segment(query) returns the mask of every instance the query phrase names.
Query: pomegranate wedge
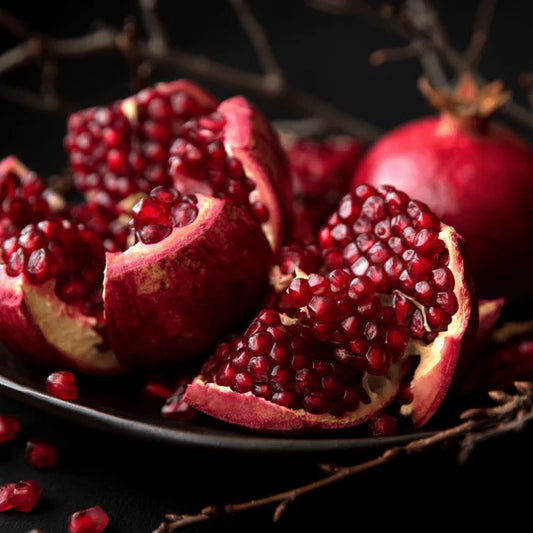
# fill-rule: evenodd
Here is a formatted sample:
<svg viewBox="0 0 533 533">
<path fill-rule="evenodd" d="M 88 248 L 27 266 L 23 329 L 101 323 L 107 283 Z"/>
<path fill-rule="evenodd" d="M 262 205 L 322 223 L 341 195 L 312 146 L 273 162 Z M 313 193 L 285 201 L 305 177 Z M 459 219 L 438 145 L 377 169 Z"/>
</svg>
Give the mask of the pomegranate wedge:
<svg viewBox="0 0 533 533">
<path fill-rule="evenodd" d="M 373 187 L 362 185 L 344 197 L 319 234 L 323 263 L 317 272 L 307 273 L 298 268 L 281 298 L 274 299 L 273 308 L 262 310 L 243 335 L 219 347 L 187 390 L 185 398 L 196 409 L 226 421 L 265 431 L 306 431 L 354 426 L 383 410 L 395 397 L 402 382 L 410 381 L 412 401 L 401 409 L 417 428 L 424 425 L 435 413 L 449 389 L 464 341 L 475 334 L 477 313 L 471 313 L 473 296 L 463 261 L 461 238 L 453 229 L 440 223 L 426 205 L 389 186 Z M 283 301 L 283 315 L 279 312 Z"/>
</svg>

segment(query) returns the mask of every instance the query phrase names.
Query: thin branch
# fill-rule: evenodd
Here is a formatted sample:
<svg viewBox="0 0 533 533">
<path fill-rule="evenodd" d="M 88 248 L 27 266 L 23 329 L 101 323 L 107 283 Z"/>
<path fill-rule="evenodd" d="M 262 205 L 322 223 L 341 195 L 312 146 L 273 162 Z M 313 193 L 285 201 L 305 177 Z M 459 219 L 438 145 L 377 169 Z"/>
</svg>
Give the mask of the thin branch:
<svg viewBox="0 0 533 533">
<path fill-rule="evenodd" d="M 342 132 L 359 138 L 362 142 L 371 143 L 382 134 L 382 130 L 362 120 L 350 116 L 324 101 L 291 85 L 284 76 L 270 49 L 266 35 L 253 14 L 240 6 L 238 11 L 245 20 L 246 30 L 257 51 L 261 56 L 266 69 L 265 73 L 248 72 L 216 61 L 207 56 L 186 52 L 168 42 L 158 12 L 159 1 L 155 0 L 139 0 L 148 36 L 144 41 L 130 34 L 131 26 L 126 25 L 122 31 L 103 28 L 78 38 L 60 39 L 47 36 L 35 35 L 29 40 L 0 55 L 0 76 L 35 59 L 42 63 L 43 57 L 52 58 L 56 61 L 118 51 L 122 52 L 135 76 L 131 79 L 140 85 L 149 70 L 148 65 L 164 66 L 176 70 L 182 75 L 236 90 L 250 93 L 279 103 L 307 117 L 316 117 L 328 125 L 331 131 Z M 28 101 L 25 94 L 20 103 Z M 41 105 L 42 110 L 50 108 Z"/>
<path fill-rule="evenodd" d="M 402 61 L 410 59 L 418 59 L 420 55 L 419 48 L 412 43 L 407 44 L 409 45 L 395 48 L 383 49 L 376 50 L 369 56 L 369 61 L 372 66 L 378 67 L 384 65 L 385 63 L 397 61 Z"/>
<path fill-rule="evenodd" d="M 29 39 L 31 35 L 31 31 L 25 23 L 12 15 L 8 12 L 3 9 L 0 9 L 0 26 L 10 33 L 14 37 L 19 41 L 23 41 Z"/>
<path fill-rule="evenodd" d="M 496 0 L 479 0 L 475 18 L 474 27 L 469 44 L 464 54 L 467 61 L 472 67 L 476 67 L 479 63 L 484 51 L 486 43 L 487 43 L 491 25 L 493 21 L 497 2 Z"/>
<path fill-rule="evenodd" d="M 274 83 L 280 84 L 284 83 L 285 75 L 273 51 L 266 32 L 257 19 L 246 0 L 229 0 L 230 4 L 233 8 L 252 45 L 265 73 L 272 79 Z"/>
<path fill-rule="evenodd" d="M 410 456 L 424 452 L 431 448 L 445 444 L 456 443 L 458 447 L 458 461 L 465 460 L 476 444 L 496 437 L 510 431 L 521 430 L 527 422 L 533 420 L 533 383 L 516 383 L 517 394 L 508 396 L 508 401 L 495 407 L 471 409 L 461 415 L 462 423 L 424 438 L 416 438 L 404 445 L 389 448 L 377 457 L 355 465 L 338 467 L 334 465 L 329 465 L 321 470 L 327 473 L 325 477 L 296 488 L 246 502 L 240 503 L 205 507 L 197 515 L 168 515 L 153 533 L 171 533 L 196 523 L 224 516 L 229 516 L 275 504 L 274 519 L 278 519 L 287 509 L 289 503 L 310 493 L 334 484 L 340 481 L 395 461 L 400 457 Z"/>
<path fill-rule="evenodd" d="M 0 84 L 0 98 L 34 110 L 50 113 L 51 112 L 57 112 L 60 110 L 72 110 L 74 109 L 61 100 L 61 101 L 49 94 L 38 93 L 16 87 L 8 86 L 10 85 Z"/>
<path fill-rule="evenodd" d="M 139 2 L 143 19 L 149 38 L 149 44 L 152 49 L 161 52 L 169 48 L 169 41 L 159 15 L 159 0 L 139 0 Z"/>
<path fill-rule="evenodd" d="M 428 0 L 408 0 L 407 8 L 398 15 L 390 10 L 385 11 L 374 9 L 362 0 L 312 0 L 310 5 L 332 13 L 357 15 L 361 14 L 368 20 L 375 22 L 377 17 L 380 17 L 380 23 L 391 33 L 406 39 L 414 45 L 426 51 L 436 54 L 441 62 L 458 76 L 465 72 L 471 72 L 477 83 L 484 86 L 488 81 L 472 65 L 466 55 L 461 53 L 451 44 L 445 31 L 438 19 L 437 12 Z M 501 113 L 521 125 L 533 130 L 533 112 L 510 100 L 499 109 Z M 421 63 L 430 82 L 436 87 L 444 87 L 439 81 L 442 73 L 435 69 L 434 56 L 426 56 L 425 61 L 421 55 Z"/>
</svg>

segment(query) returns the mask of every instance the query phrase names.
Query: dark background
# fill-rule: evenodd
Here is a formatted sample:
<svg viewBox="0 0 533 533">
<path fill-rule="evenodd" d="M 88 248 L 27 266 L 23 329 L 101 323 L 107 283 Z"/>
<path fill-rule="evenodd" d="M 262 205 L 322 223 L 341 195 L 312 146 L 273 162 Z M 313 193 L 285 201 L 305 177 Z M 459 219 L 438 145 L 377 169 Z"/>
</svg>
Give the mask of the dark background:
<svg viewBox="0 0 533 533">
<path fill-rule="evenodd" d="M 208 504 L 246 500 L 289 488 L 321 476 L 315 463 L 333 458 L 348 463 L 364 459 L 361 453 L 341 457 L 291 456 L 221 452 L 164 447 L 91 430 L 56 418 L 0 396 L 0 413 L 13 414 L 21 419 L 23 430 L 16 442 L 0 449 L 0 483 L 26 478 L 35 479 L 44 487 L 44 498 L 30 515 L 3 513 L 0 517 L 0 533 L 25 533 L 35 526 L 48 533 L 64 532 L 67 514 L 99 503 L 111 517 L 110 533 L 152 532 L 166 512 L 191 513 Z M 408 459 L 339 484 L 294 503 L 281 523 L 271 526 L 269 511 L 262 510 L 224 521 L 196 525 L 190 531 L 289 531 L 356 530 L 364 524 L 380 532 L 391 528 L 431 529 L 437 525 L 459 528 L 469 522 L 480 528 L 498 518 L 505 520 L 507 529 L 523 522 L 528 514 L 524 502 L 532 472 L 531 448 L 533 436 L 529 430 L 520 435 L 508 435 L 479 446 L 466 465 L 457 466 L 453 450 L 441 450 Z M 252 1 L 252 5 L 270 34 L 274 48 L 295 86 L 305 89 L 344 110 L 386 129 L 430 111 L 415 86 L 420 70 L 416 60 L 374 68 L 368 66 L 368 54 L 377 48 L 400 45 L 402 41 L 355 18 L 333 16 L 311 10 L 303 1 Z M 257 69 L 255 58 L 230 8 L 223 2 L 199 0 L 166 3 L 165 13 L 173 39 L 184 49 L 203 53 L 241 68 Z M 45 114 L 1 99 L 1 156 L 16 153 L 27 165 L 45 176 L 61 170 L 67 161 L 61 146 L 65 128 L 65 114 Z M 488 79 L 504 78 L 520 102 L 524 100 L 516 81 L 518 74 L 532 70 L 531 1 L 500 1 L 481 69 Z M 95 18 L 120 26 L 127 14 L 135 11 L 134 1 L 33 2 L 22 0 L 1 3 L 37 31 L 65 37 L 86 33 Z M 93 105 L 128 95 L 125 63 L 112 56 L 62 64 L 58 84 L 64 98 L 81 106 Z M 473 1 L 441 2 L 436 4 L 454 42 L 460 49 L 468 43 L 477 3 Z M 27 437 L 45 437 L 59 446 L 59 465 L 51 472 L 36 472 L 24 464 L 23 451 Z M 8 74 L 0 82 L 32 89 L 38 88 L 38 72 L 33 66 Z M 289 111 L 250 95 L 272 119 L 293 117 Z M 153 80 L 170 80 L 180 73 L 156 71 Z M 4 49 L 15 44 L 7 35 L 0 35 L 0 44 Z M 207 86 L 221 98 L 231 94 L 221 87 Z"/>
</svg>

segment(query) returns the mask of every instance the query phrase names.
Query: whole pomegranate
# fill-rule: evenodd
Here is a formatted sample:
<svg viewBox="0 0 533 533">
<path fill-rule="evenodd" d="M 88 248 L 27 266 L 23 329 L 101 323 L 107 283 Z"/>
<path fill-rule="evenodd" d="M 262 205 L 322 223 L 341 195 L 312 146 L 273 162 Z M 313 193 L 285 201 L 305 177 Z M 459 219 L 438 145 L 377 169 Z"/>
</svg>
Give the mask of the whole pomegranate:
<svg viewBox="0 0 533 533">
<path fill-rule="evenodd" d="M 533 293 L 533 280 L 527 273 L 533 269 L 533 252 L 529 244 L 533 228 L 530 212 L 533 201 L 533 150 L 526 140 L 490 119 L 490 115 L 509 98 L 498 81 L 479 89 L 470 76 L 464 75 L 458 84 L 453 94 L 444 94 L 422 82 L 421 87 L 431 104 L 441 111 L 440 115 L 416 119 L 393 130 L 380 139 L 366 154 L 356 169 L 352 184 L 391 184 L 427 203 L 442 221 L 456 228 L 464 237 L 479 295 L 484 298 L 506 297 L 515 301 Z"/>
</svg>

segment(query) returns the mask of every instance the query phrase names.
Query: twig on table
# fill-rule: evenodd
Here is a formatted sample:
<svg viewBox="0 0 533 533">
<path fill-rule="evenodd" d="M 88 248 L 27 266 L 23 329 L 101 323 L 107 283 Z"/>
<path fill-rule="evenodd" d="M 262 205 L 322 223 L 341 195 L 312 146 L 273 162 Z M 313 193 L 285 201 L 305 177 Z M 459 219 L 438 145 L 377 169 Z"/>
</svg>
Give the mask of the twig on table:
<svg viewBox="0 0 533 533">
<path fill-rule="evenodd" d="M 477 444 L 509 432 L 522 430 L 533 418 L 533 382 L 515 382 L 516 394 L 511 394 L 501 391 L 493 391 L 488 394 L 497 405 L 491 407 L 470 409 L 460 415 L 461 422 L 451 428 L 437 432 L 428 437 L 415 439 L 404 445 L 392 447 L 373 459 L 352 466 L 318 465 L 327 476 L 296 488 L 246 502 L 233 504 L 207 506 L 196 515 L 183 515 L 169 514 L 153 533 L 171 533 L 185 528 L 193 524 L 225 516 L 230 516 L 268 506 L 275 505 L 273 520 L 279 520 L 286 511 L 290 503 L 305 495 L 359 474 L 379 467 L 403 457 L 419 454 L 437 446 L 456 444 L 458 451 L 458 461 L 465 461 L 474 449 Z"/>
</svg>

